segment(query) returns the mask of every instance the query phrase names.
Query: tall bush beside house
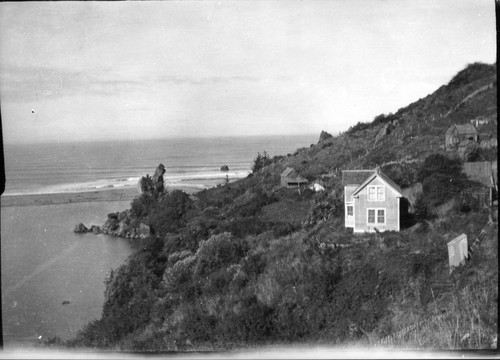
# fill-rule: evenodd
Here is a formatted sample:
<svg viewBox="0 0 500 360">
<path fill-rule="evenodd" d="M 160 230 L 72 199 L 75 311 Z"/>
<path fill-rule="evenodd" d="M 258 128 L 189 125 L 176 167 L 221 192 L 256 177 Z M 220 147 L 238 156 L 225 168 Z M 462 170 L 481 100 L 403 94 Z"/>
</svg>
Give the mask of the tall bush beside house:
<svg viewBox="0 0 500 360">
<path fill-rule="evenodd" d="M 468 182 L 466 175 L 462 171 L 462 164 L 460 160 L 455 158 L 452 159 L 440 154 L 434 154 L 427 157 L 416 175 L 418 181 L 422 183 L 422 194 L 418 197 L 415 205 L 416 215 L 420 218 L 425 218 L 430 216 L 434 211 L 436 207 L 449 201 L 458 196 L 463 189 L 467 186 Z"/>
<path fill-rule="evenodd" d="M 455 178 L 462 178 L 466 176 L 462 172 L 462 163 L 460 159 L 456 158 L 450 158 L 444 155 L 440 154 L 432 154 L 427 157 L 424 161 L 420 169 L 417 173 L 417 181 L 422 182 L 428 177 L 434 174 L 441 174 L 446 175 L 450 177 L 450 179 Z"/>
</svg>

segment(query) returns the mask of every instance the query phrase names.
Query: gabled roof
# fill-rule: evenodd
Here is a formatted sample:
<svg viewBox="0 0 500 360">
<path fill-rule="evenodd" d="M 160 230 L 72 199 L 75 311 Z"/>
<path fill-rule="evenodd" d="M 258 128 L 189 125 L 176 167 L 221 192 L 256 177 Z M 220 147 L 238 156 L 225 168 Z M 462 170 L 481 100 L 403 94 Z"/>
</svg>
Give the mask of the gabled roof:
<svg viewBox="0 0 500 360">
<path fill-rule="evenodd" d="M 308 180 L 302 177 L 295 169 L 289 167 L 285 169 L 281 175 L 281 177 L 287 178 L 289 181 L 299 183 L 306 183 L 309 181 Z"/>
<path fill-rule="evenodd" d="M 460 134 L 477 134 L 477 131 L 474 125 L 470 123 L 465 123 L 467 124 L 457 125 L 458 124 L 453 125 L 446 131 L 446 135 L 449 135 L 453 134 L 453 130 L 456 129 L 459 135 Z"/>
<path fill-rule="evenodd" d="M 369 176 L 373 174 L 374 170 L 342 170 L 342 185 L 346 186 L 347 185 L 358 185 L 363 183 Z"/>
<path fill-rule="evenodd" d="M 294 172 L 294 169 L 290 167 L 288 167 L 282 172 L 281 176 L 285 177 L 289 175 L 293 170 Z"/>
<path fill-rule="evenodd" d="M 375 178 L 378 177 L 399 196 L 401 197 L 403 196 L 401 190 L 401 188 L 391 179 L 388 176 L 378 169 L 376 169 L 372 174 L 371 176 L 370 176 L 357 188 L 354 191 L 351 196 L 355 196 L 358 193 L 366 186 Z"/>
</svg>

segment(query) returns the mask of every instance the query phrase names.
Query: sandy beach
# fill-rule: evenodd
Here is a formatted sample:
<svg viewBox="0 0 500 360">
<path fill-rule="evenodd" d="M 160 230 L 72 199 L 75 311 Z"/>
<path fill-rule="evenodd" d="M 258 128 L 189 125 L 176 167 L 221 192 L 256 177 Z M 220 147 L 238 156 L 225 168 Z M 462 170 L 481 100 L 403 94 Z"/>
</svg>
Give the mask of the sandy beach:
<svg viewBox="0 0 500 360">
<path fill-rule="evenodd" d="M 18 206 L 24 206 L 47 205 L 86 202 L 96 202 L 131 201 L 139 195 L 137 187 L 132 188 L 110 189 L 106 189 L 95 191 L 72 193 L 36 194 L 24 195 L 2 195 L 0 198 L 0 203 L 1 207 Z M 181 190 L 189 194 L 195 193 L 201 190 L 199 187 L 181 186 L 183 187 L 167 187 L 167 191 Z"/>
</svg>

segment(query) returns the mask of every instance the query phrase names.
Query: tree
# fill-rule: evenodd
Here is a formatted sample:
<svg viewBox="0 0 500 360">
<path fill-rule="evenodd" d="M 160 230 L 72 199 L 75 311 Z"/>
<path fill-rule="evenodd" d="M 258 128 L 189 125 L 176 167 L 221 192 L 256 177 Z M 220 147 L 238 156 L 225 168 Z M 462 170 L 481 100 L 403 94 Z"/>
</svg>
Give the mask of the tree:
<svg viewBox="0 0 500 360">
<path fill-rule="evenodd" d="M 272 163 L 272 161 L 266 151 L 264 151 L 262 155 L 259 152 L 257 156 L 254 160 L 254 163 L 252 167 L 252 173 L 255 173 L 264 167 Z"/>
</svg>

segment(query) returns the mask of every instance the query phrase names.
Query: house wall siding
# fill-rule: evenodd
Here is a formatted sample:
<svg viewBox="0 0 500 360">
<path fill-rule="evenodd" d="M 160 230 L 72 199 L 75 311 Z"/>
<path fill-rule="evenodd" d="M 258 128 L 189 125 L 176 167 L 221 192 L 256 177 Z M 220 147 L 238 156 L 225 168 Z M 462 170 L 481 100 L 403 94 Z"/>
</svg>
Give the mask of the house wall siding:
<svg viewBox="0 0 500 360">
<path fill-rule="evenodd" d="M 350 185 L 352 186 L 345 186 L 344 189 L 344 203 L 345 209 L 344 207 L 345 227 L 348 228 L 353 228 L 355 223 L 354 220 L 354 216 L 352 217 L 348 217 L 347 214 L 347 206 L 350 205 L 354 206 L 354 203 L 351 195 L 354 192 L 358 185 L 354 185 L 354 186 Z M 355 215 L 357 209 L 353 209 Z"/>
<path fill-rule="evenodd" d="M 356 209 L 354 219 L 354 232 L 373 232 L 376 227 L 380 232 L 390 230 L 399 231 L 399 198 L 381 181 L 377 178 L 375 178 L 358 193 L 358 197 L 354 199 Z M 371 224 L 367 224 L 367 209 L 385 209 L 385 225 Z M 368 201 L 368 190 L 369 186 L 373 186 L 375 185 L 384 186 L 385 198 L 383 201 Z"/>
<path fill-rule="evenodd" d="M 451 134 L 446 134 L 445 137 L 445 142 L 447 147 L 449 146 L 453 146 L 454 144 L 453 139 L 457 137 L 457 132 L 456 128 L 454 128 Z"/>
</svg>

